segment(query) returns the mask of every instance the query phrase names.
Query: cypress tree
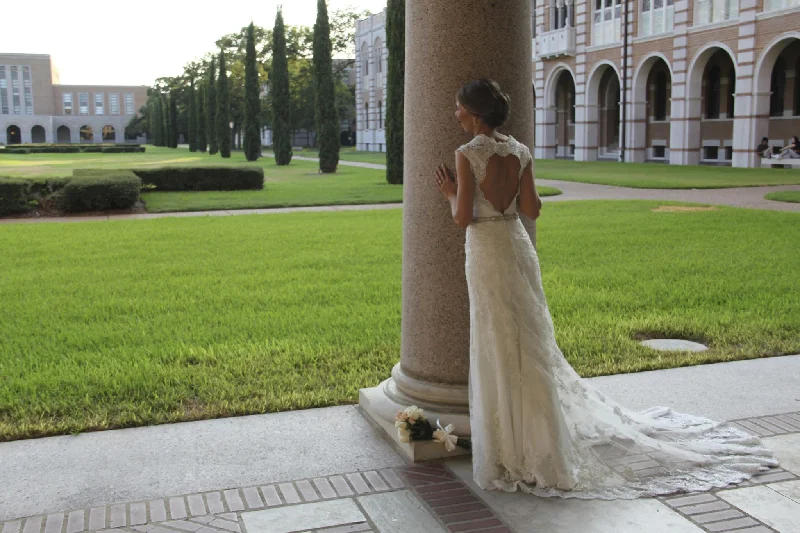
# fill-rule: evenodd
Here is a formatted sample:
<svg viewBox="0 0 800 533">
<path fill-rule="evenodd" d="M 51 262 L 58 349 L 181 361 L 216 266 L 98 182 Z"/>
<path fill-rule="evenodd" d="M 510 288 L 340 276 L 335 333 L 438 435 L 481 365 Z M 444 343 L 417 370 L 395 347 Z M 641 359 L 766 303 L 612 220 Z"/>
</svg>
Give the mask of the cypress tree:
<svg viewBox="0 0 800 533">
<path fill-rule="evenodd" d="M 387 182 L 393 184 L 403 184 L 404 123 L 403 125 L 404 106 L 405 37 L 405 0 L 388 0 L 387 6 L 386 29 L 386 43 L 388 51 L 386 109 L 385 129 L 386 137 L 386 160 L 387 164 L 386 175 Z"/>
<path fill-rule="evenodd" d="M 160 98 L 161 111 L 162 121 L 161 119 L 162 137 L 162 147 L 170 147 L 169 136 L 169 102 L 167 94 L 162 94 Z"/>
<path fill-rule="evenodd" d="M 151 109 L 150 122 L 149 126 L 153 141 L 154 146 L 162 146 L 162 129 L 163 119 L 161 114 L 160 95 L 152 96 L 149 104 Z"/>
<path fill-rule="evenodd" d="M 255 46 L 254 25 L 252 21 L 248 28 L 247 33 L 245 67 L 245 94 L 244 131 L 244 151 L 247 161 L 256 161 L 261 154 L 260 123 L 260 104 L 259 85 Z"/>
<path fill-rule="evenodd" d="M 218 151 L 218 140 L 216 127 L 217 93 L 216 87 L 215 58 L 212 58 L 209 74 L 206 99 L 206 135 L 209 146 L 209 155 L 215 155 Z"/>
<path fill-rule="evenodd" d="M 230 158 L 231 148 L 230 111 L 230 98 L 224 50 L 220 50 L 219 59 L 219 73 L 217 83 L 217 107 L 216 118 L 217 140 L 221 157 L 226 158 Z"/>
<path fill-rule="evenodd" d="M 315 110 L 315 118 L 317 133 L 317 144 L 319 148 L 319 166 L 321 173 L 335 173 L 338 164 L 340 144 L 340 128 L 335 99 L 335 87 L 332 62 L 332 49 L 330 37 L 330 28 L 326 0 L 318 0 L 317 18 L 314 27 L 313 58 L 313 75 Z"/>
<path fill-rule="evenodd" d="M 206 97 L 205 84 L 201 82 L 198 84 L 197 103 L 196 107 L 197 111 L 196 129 L 197 135 L 197 147 L 199 151 L 204 153 L 206 152 L 208 143 L 206 133 Z"/>
<path fill-rule="evenodd" d="M 170 148 L 177 148 L 178 144 L 178 122 L 177 99 L 175 94 L 171 92 L 169 99 L 169 130 Z"/>
<path fill-rule="evenodd" d="M 192 78 L 190 84 L 188 110 L 188 132 L 189 152 L 197 152 L 197 131 L 196 127 L 197 115 L 197 107 L 195 89 L 194 78 Z"/>
<path fill-rule="evenodd" d="M 285 28 L 281 8 L 279 7 L 277 13 L 273 33 L 273 53 L 270 86 L 273 114 L 272 135 L 273 149 L 277 165 L 288 165 L 292 158 L 291 134 L 289 129 L 290 119 L 290 95 L 288 65 L 286 50 Z"/>
</svg>

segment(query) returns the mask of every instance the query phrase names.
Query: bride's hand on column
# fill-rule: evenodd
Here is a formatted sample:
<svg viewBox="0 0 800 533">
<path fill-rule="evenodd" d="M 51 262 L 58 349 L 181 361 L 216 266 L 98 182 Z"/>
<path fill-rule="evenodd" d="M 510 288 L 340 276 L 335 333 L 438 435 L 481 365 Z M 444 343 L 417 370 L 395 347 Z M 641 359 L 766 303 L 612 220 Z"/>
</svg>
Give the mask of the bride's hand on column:
<svg viewBox="0 0 800 533">
<path fill-rule="evenodd" d="M 457 194 L 457 183 L 454 174 L 445 164 L 437 166 L 435 173 L 435 178 L 437 186 L 445 199 L 449 199 Z"/>
</svg>

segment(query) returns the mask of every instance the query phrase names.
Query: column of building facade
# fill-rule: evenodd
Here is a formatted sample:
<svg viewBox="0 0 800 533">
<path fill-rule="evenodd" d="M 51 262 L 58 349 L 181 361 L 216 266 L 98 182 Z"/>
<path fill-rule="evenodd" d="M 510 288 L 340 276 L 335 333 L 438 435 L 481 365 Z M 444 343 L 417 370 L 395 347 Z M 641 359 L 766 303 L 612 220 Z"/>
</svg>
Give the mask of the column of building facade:
<svg viewBox="0 0 800 533">
<path fill-rule="evenodd" d="M 754 148 L 760 138 L 768 134 L 769 117 L 760 117 L 756 109 L 769 109 L 769 93 L 757 94 L 754 80 L 755 58 L 755 23 L 757 0 L 740 0 L 739 13 L 738 51 L 737 56 L 734 113 L 732 167 L 750 167 L 757 166 L 758 158 Z"/>
<path fill-rule="evenodd" d="M 700 139 L 690 140 L 690 120 L 694 117 L 699 121 L 700 103 L 699 99 L 695 101 L 688 98 L 687 82 L 687 37 L 689 6 L 688 0 L 677 0 L 674 5 L 674 26 L 671 99 L 670 114 L 671 118 L 670 129 L 670 164 L 689 164 L 690 147 L 699 145 Z"/>
<path fill-rule="evenodd" d="M 535 99 L 534 103 L 535 123 L 535 138 L 534 157 L 539 159 L 554 157 L 555 134 L 553 125 L 555 117 L 554 113 L 549 112 L 549 103 L 545 93 L 545 63 L 540 57 L 534 64 L 534 79 Z M 545 22 L 547 18 L 546 13 L 547 9 L 546 0 L 536 0 L 535 6 L 537 26 L 536 35 L 542 35 L 546 30 Z M 547 146 L 553 147 L 551 156 Z M 537 54 L 539 46 L 537 42 Z"/>
<path fill-rule="evenodd" d="M 374 150 L 377 136 L 378 125 L 377 114 L 377 100 L 376 96 L 377 90 L 377 66 L 381 51 L 375 50 L 374 41 L 374 37 L 370 33 L 370 43 L 368 43 L 369 55 L 369 74 L 368 78 L 369 94 L 368 100 L 369 104 L 367 121 L 370 131 L 370 141 L 373 145 L 369 148 Z"/>
<path fill-rule="evenodd" d="M 623 47 L 620 65 L 624 64 L 624 54 L 627 54 L 627 71 L 623 74 L 627 79 L 625 95 L 626 106 L 625 145 L 624 161 L 629 162 L 645 162 L 647 154 L 647 138 L 646 131 L 648 118 L 647 113 L 646 89 L 644 100 L 637 100 L 634 89 L 636 66 L 634 62 L 633 42 L 634 32 L 634 20 L 638 14 L 636 1 L 628 0 L 625 5 L 628 12 L 628 33 L 629 37 L 627 50 Z M 623 107 L 620 103 L 620 113 Z"/>
<path fill-rule="evenodd" d="M 589 35 L 587 31 L 588 23 L 587 4 L 585 0 L 576 7 L 576 55 L 575 78 L 575 160 L 582 161 L 596 160 L 598 143 L 598 107 L 594 100 L 586 98 L 586 48 Z M 570 5 L 573 0 L 569 0 Z"/>
</svg>

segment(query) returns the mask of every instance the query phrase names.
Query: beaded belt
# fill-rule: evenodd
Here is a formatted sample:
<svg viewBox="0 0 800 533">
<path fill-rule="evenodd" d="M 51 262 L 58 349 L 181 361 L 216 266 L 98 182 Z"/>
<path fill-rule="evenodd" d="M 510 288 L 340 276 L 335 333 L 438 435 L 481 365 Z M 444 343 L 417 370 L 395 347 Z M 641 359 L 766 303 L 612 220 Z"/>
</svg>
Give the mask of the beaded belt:
<svg viewBox="0 0 800 533">
<path fill-rule="evenodd" d="M 516 212 L 512 214 L 500 215 L 496 216 L 482 217 L 477 217 L 473 218 L 473 222 L 476 223 L 493 221 L 508 220 L 512 220 L 520 218 Z"/>
</svg>

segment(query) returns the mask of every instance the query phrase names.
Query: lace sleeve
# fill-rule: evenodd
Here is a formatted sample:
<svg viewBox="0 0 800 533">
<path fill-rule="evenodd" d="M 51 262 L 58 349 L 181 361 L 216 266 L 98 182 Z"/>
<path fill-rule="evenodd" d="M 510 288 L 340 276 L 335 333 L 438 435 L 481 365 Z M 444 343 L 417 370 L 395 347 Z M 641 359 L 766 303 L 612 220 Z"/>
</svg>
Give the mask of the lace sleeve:
<svg viewBox="0 0 800 533">
<path fill-rule="evenodd" d="M 461 153 L 466 157 L 470 164 L 470 168 L 475 176 L 477 165 L 476 152 L 474 148 L 471 144 L 464 144 L 456 150 Z"/>
<path fill-rule="evenodd" d="M 531 153 L 527 146 L 520 143 L 519 157 L 520 161 L 520 178 L 529 164 L 531 163 L 532 159 Z"/>
</svg>

